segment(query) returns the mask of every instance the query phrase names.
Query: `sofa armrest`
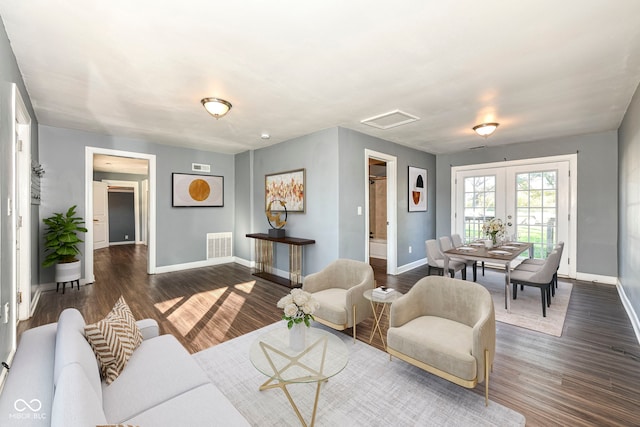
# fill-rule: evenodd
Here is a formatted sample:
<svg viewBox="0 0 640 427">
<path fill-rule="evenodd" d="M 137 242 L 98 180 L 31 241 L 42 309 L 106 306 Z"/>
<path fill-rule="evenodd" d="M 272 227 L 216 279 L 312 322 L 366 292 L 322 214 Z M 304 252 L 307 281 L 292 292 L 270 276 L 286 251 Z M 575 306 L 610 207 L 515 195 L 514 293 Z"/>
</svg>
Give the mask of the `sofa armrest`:
<svg viewBox="0 0 640 427">
<path fill-rule="evenodd" d="M 136 323 L 142 334 L 144 340 L 156 337 L 160 335 L 159 331 L 159 327 L 157 321 L 153 319 L 143 319 L 136 322 Z"/>
<path fill-rule="evenodd" d="M 420 303 L 416 297 L 409 291 L 408 293 L 400 297 L 393 302 L 390 307 L 389 327 L 399 327 L 422 315 L 421 310 Z"/>
<path fill-rule="evenodd" d="M 371 316 L 372 310 L 370 301 L 364 298 L 363 293 L 368 290 L 374 288 L 374 281 L 372 277 L 367 277 L 361 282 L 359 284 L 348 289 L 346 297 L 348 312 L 348 318 L 352 321 L 347 323 L 352 326 Z M 351 308 L 354 304 L 356 307 L 356 319 L 352 319 L 352 313 Z"/>
</svg>

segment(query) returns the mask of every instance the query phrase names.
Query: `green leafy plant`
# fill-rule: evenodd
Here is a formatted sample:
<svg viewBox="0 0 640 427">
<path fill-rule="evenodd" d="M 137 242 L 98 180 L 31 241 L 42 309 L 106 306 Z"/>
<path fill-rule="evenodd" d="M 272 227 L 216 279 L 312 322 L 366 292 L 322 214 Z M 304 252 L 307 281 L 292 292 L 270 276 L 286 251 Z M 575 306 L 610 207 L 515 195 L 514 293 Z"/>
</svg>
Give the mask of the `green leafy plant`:
<svg viewBox="0 0 640 427">
<path fill-rule="evenodd" d="M 43 219 L 43 221 L 47 227 L 45 231 L 45 245 L 46 257 L 42 264 L 43 267 L 48 267 L 58 263 L 67 263 L 77 261 L 76 256 L 81 253 L 76 244 L 84 241 L 78 237 L 78 233 L 88 231 L 84 226 L 84 220 L 80 217 L 76 216 L 75 208 L 78 206 L 74 205 L 65 214 L 61 213 L 54 213 L 51 217 Z"/>
</svg>

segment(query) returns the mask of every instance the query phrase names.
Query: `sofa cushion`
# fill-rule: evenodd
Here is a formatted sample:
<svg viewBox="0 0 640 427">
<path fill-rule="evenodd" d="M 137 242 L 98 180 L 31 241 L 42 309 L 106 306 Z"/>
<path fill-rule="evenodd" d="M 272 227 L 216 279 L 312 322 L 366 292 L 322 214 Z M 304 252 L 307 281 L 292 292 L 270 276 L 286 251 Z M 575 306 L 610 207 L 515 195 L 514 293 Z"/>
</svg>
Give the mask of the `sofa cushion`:
<svg viewBox="0 0 640 427">
<path fill-rule="evenodd" d="M 400 327 L 391 327 L 388 331 L 388 347 L 419 361 L 466 380 L 472 380 L 476 378 L 477 370 L 477 363 L 471 352 L 473 329 L 461 323 L 439 317 L 427 316 L 421 316 L 410 321 Z M 426 335 L 424 331 L 430 331 Z"/>
<path fill-rule="evenodd" d="M 314 312 L 314 316 L 328 321 L 338 325 L 343 325 L 347 324 L 348 318 L 348 314 L 345 308 L 345 305 L 347 290 L 338 288 L 330 288 L 313 293 L 313 296 L 319 304 L 319 308 Z"/>
<path fill-rule="evenodd" d="M 55 392 L 51 417 L 51 427 L 82 427 L 93 426 L 107 423 L 102 407 L 102 403 L 95 392 L 81 365 L 77 363 L 73 363 L 67 365 L 61 370 Z"/>
<path fill-rule="evenodd" d="M 65 366 L 74 363 L 79 363 L 82 367 L 88 379 L 99 398 L 102 398 L 100 374 L 97 362 L 94 354 L 84 335 L 84 328 L 85 324 L 84 319 L 81 314 L 77 309 L 70 308 L 63 311 L 59 317 L 57 328 L 54 369 L 54 385 L 56 385 L 61 372 Z"/>
<path fill-rule="evenodd" d="M 111 423 L 123 423 L 135 416 L 178 395 L 195 388 L 208 382 L 208 377 L 182 345 L 171 335 L 163 335 L 149 340 L 144 340 L 137 350 L 132 355 L 127 365 L 118 378 L 109 385 L 103 384 L 103 406 L 107 420 Z"/>
<path fill-rule="evenodd" d="M 123 297 L 121 296 L 105 319 L 94 324 L 86 325 L 84 329 L 85 334 L 95 354 L 99 364 L 102 377 L 108 385 L 115 380 L 122 371 L 134 351 L 142 341 L 142 335 L 130 310 Z"/>
<path fill-rule="evenodd" d="M 219 426 L 248 426 L 250 425 L 224 395 L 211 382 L 177 396 L 134 417 L 126 422 L 143 426 L 166 427 L 173 427 L 177 426 L 186 427 Z"/>
</svg>

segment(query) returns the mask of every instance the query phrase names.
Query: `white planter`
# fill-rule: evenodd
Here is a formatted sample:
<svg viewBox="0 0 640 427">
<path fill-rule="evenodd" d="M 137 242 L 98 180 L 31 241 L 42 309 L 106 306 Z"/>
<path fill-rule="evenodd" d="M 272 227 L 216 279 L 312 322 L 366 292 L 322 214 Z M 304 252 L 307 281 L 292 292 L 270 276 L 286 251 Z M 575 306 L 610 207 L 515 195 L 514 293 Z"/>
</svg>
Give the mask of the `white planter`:
<svg viewBox="0 0 640 427">
<path fill-rule="evenodd" d="M 78 260 L 74 262 L 68 263 L 59 263 L 55 265 L 55 280 L 57 283 L 64 282 L 69 282 L 79 280 L 81 276 L 81 261 Z"/>
</svg>

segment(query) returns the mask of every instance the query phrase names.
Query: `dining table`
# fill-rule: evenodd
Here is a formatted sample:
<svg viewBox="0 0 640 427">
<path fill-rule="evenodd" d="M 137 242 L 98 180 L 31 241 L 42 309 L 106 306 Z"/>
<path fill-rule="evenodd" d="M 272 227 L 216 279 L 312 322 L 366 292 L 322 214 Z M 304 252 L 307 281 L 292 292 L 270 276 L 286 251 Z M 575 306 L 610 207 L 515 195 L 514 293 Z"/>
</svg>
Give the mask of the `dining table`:
<svg viewBox="0 0 640 427">
<path fill-rule="evenodd" d="M 510 311 L 510 275 L 512 266 L 512 262 L 527 250 L 529 258 L 533 258 L 533 244 L 528 242 L 506 242 L 488 247 L 485 241 L 476 241 L 443 252 L 444 258 L 444 272 L 448 271 L 448 264 L 451 259 L 455 259 L 470 260 L 478 262 L 489 263 L 503 265 L 505 270 L 505 310 Z"/>
</svg>

